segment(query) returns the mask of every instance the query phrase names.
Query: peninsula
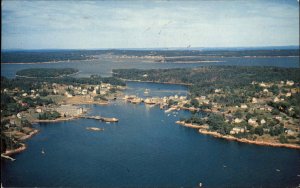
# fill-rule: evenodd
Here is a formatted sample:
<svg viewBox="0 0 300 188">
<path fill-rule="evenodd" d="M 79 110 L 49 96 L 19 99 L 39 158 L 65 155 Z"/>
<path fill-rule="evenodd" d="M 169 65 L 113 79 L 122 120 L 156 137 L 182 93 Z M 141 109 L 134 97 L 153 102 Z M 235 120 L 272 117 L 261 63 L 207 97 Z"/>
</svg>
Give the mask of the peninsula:
<svg viewBox="0 0 300 188">
<path fill-rule="evenodd" d="M 199 129 L 199 133 L 212 135 L 216 137 L 248 143 L 262 145 L 287 147 L 300 149 L 300 129 L 299 125 L 300 109 L 300 92 L 299 83 L 300 81 L 299 68 L 253 67 L 219 66 L 212 66 L 190 69 L 170 69 L 166 70 L 158 69 L 149 70 L 127 69 L 114 70 L 114 76 L 122 79 L 143 81 L 150 82 L 173 83 L 179 83 L 190 84 L 188 98 L 177 96 L 159 99 L 152 98 L 144 99 L 137 99 L 132 96 L 127 97 L 128 102 L 143 101 L 141 102 L 151 101 L 155 104 L 159 104 L 161 108 L 169 108 L 165 111 L 167 112 L 177 109 L 192 111 L 190 118 L 182 118 L 176 123 L 189 127 Z"/>
<path fill-rule="evenodd" d="M 92 104 L 105 105 L 109 103 L 109 99 L 115 99 L 121 96 L 121 92 L 125 87 L 125 83 L 119 79 L 111 77 L 103 78 L 97 75 L 93 75 L 89 78 L 77 78 L 69 76 L 79 71 L 71 68 L 57 69 L 50 69 L 44 68 L 42 69 L 27 69 L 16 72 L 19 76 L 13 79 L 8 79 L 1 76 L 1 153 L 5 156 L 20 152 L 26 149 L 26 145 L 22 142 L 38 132 L 32 125 L 33 123 L 44 122 L 54 122 L 71 120 L 77 118 L 85 118 L 84 114 L 88 109 L 82 107 L 81 104 Z M 99 117 L 99 120 L 110 122 L 118 122 L 116 118 Z"/>
</svg>

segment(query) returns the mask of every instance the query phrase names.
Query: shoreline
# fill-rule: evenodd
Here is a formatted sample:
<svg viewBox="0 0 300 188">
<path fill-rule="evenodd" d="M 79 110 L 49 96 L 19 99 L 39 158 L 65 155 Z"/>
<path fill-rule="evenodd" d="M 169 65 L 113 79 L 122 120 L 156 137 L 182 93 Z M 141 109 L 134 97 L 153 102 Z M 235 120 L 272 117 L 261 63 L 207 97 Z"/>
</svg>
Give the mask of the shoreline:
<svg viewBox="0 0 300 188">
<path fill-rule="evenodd" d="M 8 156 L 22 152 L 23 151 L 27 149 L 25 148 L 27 148 L 25 144 L 21 143 L 22 146 L 18 148 L 10 150 L 6 150 L 4 154 L 4 155 Z"/>
<path fill-rule="evenodd" d="M 39 130 L 35 129 L 33 131 L 28 134 L 30 135 L 26 135 L 20 138 L 20 140 L 25 140 L 31 138 L 31 137 L 39 132 Z"/>
<path fill-rule="evenodd" d="M 186 123 L 182 121 L 176 121 L 175 123 L 183 126 L 191 128 L 198 129 L 204 128 L 204 125 L 197 125 L 190 123 Z"/>
<path fill-rule="evenodd" d="M 178 85 L 191 86 L 194 84 L 180 83 L 166 82 L 149 81 L 145 81 L 137 80 L 126 79 L 120 78 L 121 80 L 129 82 L 137 82 L 144 83 L 142 82 L 146 83 L 150 83 L 165 84 Z"/>
<path fill-rule="evenodd" d="M 200 125 L 195 125 L 186 123 L 181 121 L 177 121 L 176 123 L 186 127 L 199 129 L 199 133 L 201 134 L 208 135 L 212 136 L 216 138 L 220 138 L 232 141 L 235 141 L 248 144 L 251 144 L 263 146 L 282 147 L 293 149 L 300 149 L 300 146 L 292 144 L 274 143 L 270 142 L 258 141 L 249 140 L 244 138 L 237 138 L 230 135 L 222 135 L 219 133 L 211 131 L 208 131 L 202 128 L 204 127 Z"/>
<path fill-rule="evenodd" d="M 24 76 L 15 74 L 15 77 L 24 78 L 60 78 L 70 76 L 75 75 L 80 73 L 80 71 L 77 71 L 77 72 L 70 74 L 66 74 L 54 77 L 38 77 Z"/>
<path fill-rule="evenodd" d="M 32 123 L 47 123 L 54 122 L 69 121 L 75 119 L 77 119 L 81 117 L 79 116 L 73 116 L 75 117 L 61 118 L 60 118 L 52 120 L 39 120 L 37 119 L 32 121 Z"/>
</svg>

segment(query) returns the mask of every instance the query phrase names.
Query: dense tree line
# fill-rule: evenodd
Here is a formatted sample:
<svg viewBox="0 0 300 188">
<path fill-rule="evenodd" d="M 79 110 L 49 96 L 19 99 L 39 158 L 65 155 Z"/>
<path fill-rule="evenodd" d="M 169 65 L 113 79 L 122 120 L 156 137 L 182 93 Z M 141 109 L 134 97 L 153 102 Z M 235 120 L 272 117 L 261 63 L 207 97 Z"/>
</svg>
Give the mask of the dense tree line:
<svg viewBox="0 0 300 188">
<path fill-rule="evenodd" d="M 256 86 L 252 86 L 249 84 L 253 81 L 262 82 L 268 82 L 292 80 L 299 82 L 300 80 L 300 68 L 289 68 L 267 67 L 251 67 L 229 66 L 209 66 L 193 69 L 184 68 L 172 69 L 154 69 L 150 70 L 130 69 L 121 69 L 113 70 L 114 76 L 120 78 L 145 81 L 168 82 L 179 83 L 194 84 L 188 88 L 193 96 L 199 96 L 211 93 L 217 88 L 221 89 L 228 93 L 233 93 L 235 88 L 250 87 L 243 93 L 236 93 L 242 101 L 244 100 L 243 96 L 246 96 L 252 93 L 253 95 L 259 88 Z M 233 94 L 232 99 L 225 99 L 231 101 L 230 103 L 234 103 L 233 99 L 237 99 Z M 270 89 L 275 92 L 276 87 Z"/>
<path fill-rule="evenodd" d="M 42 113 L 41 112 L 38 116 L 38 119 L 43 120 L 54 120 L 60 117 L 61 117 L 60 113 L 59 113 L 56 111 L 49 112 L 47 111 Z"/>
<path fill-rule="evenodd" d="M 29 77 L 38 77 L 36 78 L 45 77 L 58 77 L 65 76 L 79 72 L 77 71 L 79 70 L 72 68 L 31 68 L 29 69 L 24 69 L 16 72 L 17 77 L 18 76 Z"/>
</svg>

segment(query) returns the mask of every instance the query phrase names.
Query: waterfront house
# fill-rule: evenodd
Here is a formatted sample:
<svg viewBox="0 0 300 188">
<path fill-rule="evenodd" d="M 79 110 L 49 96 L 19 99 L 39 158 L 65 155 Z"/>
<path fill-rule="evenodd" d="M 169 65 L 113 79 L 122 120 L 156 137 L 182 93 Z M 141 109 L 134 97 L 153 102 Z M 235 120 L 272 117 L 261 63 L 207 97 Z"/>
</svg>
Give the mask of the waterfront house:
<svg viewBox="0 0 300 188">
<path fill-rule="evenodd" d="M 88 93 L 87 89 L 84 89 L 80 92 L 84 95 L 86 95 Z"/>
<path fill-rule="evenodd" d="M 286 134 L 290 136 L 294 136 L 298 133 L 292 130 L 289 129 L 285 131 Z"/>
<path fill-rule="evenodd" d="M 263 82 L 262 82 L 258 85 L 262 87 L 267 87 L 267 85 Z"/>
<path fill-rule="evenodd" d="M 70 105 L 62 105 L 58 107 L 55 110 L 61 114 L 62 116 L 66 115 L 67 117 L 67 115 L 72 116 L 77 116 L 83 113 L 84 111 L 85 110 L 81 107 Z"/>
<path fill-rule="evenodd" d="M 69 98 L 73 97 L 72 96 L 70 93 L 66 92 L 65 91 L 65 95 Z"/>
<path fill-rule="evenodd" d="M 286 85 L 289 86 L 293 86 L 294 85 L 294 81 L 286 81 Z"/>
<path fill-rule="evenodd" d="M 245 132 L 245 129 L 243 129 L 245 128 L 236 127 L 232 128 L 232 130 L 230 132 L 230 134 L 234 134 L 243 133 Z"/>
</svg>

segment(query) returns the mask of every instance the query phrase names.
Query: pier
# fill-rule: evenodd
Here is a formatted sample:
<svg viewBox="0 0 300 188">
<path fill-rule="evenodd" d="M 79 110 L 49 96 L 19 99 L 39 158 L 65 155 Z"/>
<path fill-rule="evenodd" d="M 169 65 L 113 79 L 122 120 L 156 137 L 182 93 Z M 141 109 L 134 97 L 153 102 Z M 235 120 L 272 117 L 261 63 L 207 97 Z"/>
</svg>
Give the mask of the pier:
<svg viewBox="0 0 300 188">
<path fill-rule="evenodd" d="M 116 118 L 112 118 L 97 116 L 81 116 L 81 118 L 90 119 L 100 120 L 106 122 L 117 122 L 120 120 Z"/>
</svg>

